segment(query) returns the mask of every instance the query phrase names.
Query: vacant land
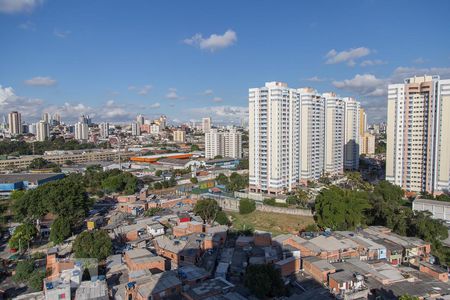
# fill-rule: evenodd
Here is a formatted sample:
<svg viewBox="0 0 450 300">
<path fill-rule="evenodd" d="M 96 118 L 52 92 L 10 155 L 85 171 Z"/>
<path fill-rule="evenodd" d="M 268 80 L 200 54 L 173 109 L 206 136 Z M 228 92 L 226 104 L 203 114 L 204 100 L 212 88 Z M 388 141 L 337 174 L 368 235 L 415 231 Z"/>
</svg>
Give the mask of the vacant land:
<svg viewBox="0 0 450 300">
<path fill-rule="evenodd" d="M 308 225 L 314 223 L 314 221 L 312 217 L 299 216 L 284 214 L 255 211 L 246 215 L 241 215 L 236 212 L 226 212 L 231 218 L 234 228 L 238 230 L 243 230 L 251 228 L 258 230 L 271 232 L 274 236 L 285 233 L 296 233 Z"/>
</svg>

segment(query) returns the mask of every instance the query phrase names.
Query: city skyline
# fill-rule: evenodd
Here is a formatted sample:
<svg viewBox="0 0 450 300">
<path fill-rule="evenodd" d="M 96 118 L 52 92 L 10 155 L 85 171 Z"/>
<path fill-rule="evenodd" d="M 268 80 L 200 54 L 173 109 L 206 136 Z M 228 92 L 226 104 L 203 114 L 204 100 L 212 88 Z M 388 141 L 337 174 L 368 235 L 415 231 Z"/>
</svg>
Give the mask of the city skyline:
<svg viewBox="0 0 450 300">
<path fill-rule="evenodd" d="M 60 113 L 62 120 L 75 121 L 80 114 L 89 114 L 98 121 L 127 122 L 141 113 L 151 118 L 166 113 L 170 122 L 196 120 L 209 115 L 218 123 L 238 123 L 248 115 L 247 89 L 273 80 L 285 82 L 294 87 L 312 87 L 321 93 L 333 92 L 341 96 L 354 96 L 366 110 L 369 124 L 386 120 L 387 85 L 413 75 L 430 74 L 450 78 L 450 54 L 445 39 L 441 48 L 422 42 L 411 47 L 411 36 L 426 34 L 431 39 L 448 35 L 450 30 L 445 23 L 445 13 L 450 3 L 439 2 L 433 24 L 424 24 L 419 28 L 409 31 L 401 26 L 390 26 L 400 22 L 397 10 L 412 18 L 421 16 L 421 2 L 355 1 L 344 5 L 326 1 L 312 4 L 291 2 L 283 6 L 258 2 L 258 13 L 252 13 L 256 2 L 239 3 L 240 11 L 236 12 L 232 4 L 223 4 L 170 2 L 160 3 L 134 2 L 132 6 L 125 7 L 117 1 L 107 3 L 111 9 L 104 9 L 107 2 L 98 2 L 87 6 L 51 1 L 17 1 L 1 0 L 0 5 L 0 31 L 7 47 L 2 48 L 4 66 L 0 72 L 0 110 L 5 113 L 16 110 L 22 113 L 22 119 L 31 122 L 39 121 L 43 112 Z M 257 20 L 278 17 L 280 21 L 254 24 Z M 289 47 L 276 47 L 285 40 L 290 40 Z M 318 12 L 298 17 L 297 11 Z M 345 19 L 332 17 L 346 14 Z M 323 12 L 322 5 L 331 8 Z"/>
</svg>

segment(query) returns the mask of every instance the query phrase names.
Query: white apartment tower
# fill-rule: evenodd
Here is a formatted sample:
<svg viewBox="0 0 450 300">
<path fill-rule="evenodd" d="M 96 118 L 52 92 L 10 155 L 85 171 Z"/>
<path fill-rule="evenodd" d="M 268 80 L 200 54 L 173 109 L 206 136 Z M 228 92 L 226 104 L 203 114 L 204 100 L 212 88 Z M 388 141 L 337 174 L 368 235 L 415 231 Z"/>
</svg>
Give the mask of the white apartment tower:
<svg viewBox="0 0 450 300">
<path fill-rule="evenodd" d="M 344 170 L 343 166 L 344 148 L 344 137 L 345 115 L 345 104 L 343 99 L 339 97 L 334 93 L 323 93 L 325 108 L 325 128 L 324 151 L 324 173 L 330 175 L 342 174 Z"/>
<path fill-rule="evenodd" d="M 39 141 L 44 141 L 49 138 L 50 134 L 50 128 L 49 123 L 44 120 L 42 120 L 35 124 L 36 128 L 36 140 Z"/>
<path fill-rule="evenodd" d="M 174 142 L 180 143 L 184 143 L 186 140 L 186 132 L 183 130 L 175 130 L 173 133 L 173 138 Z"/>
<path fill-rule="evenodd" d="M 324 148 L 325 130 L 324 97 L 315 90 L 311 88 L 303 88 L 298 90 L 300 101 L 299 145 L 299 152 L 300 160 L 299 165 L 300 169 L 299 171 L 300 181 L 305 182 L 308 180 L 313 180 L 318 179 L 323 175 L 324 159 Z"/>
<path fill-rule="evenodd" d="M 136 122 L 133 122 L 131 125 L 131 134 L 134 136 L 139 136 L 141 135 L 140 124 Z"/>
<path fill-rule="evenodd" d="M 21 117 L 21 115 L 20 113 L 16 111 L 13 111 L 8 114 L 8 118 L 9 132 L 11 135 L 15 135 L 22 134 L 23 132 Z"/>
<path fill-rule="evenodd" d="M 202 130 L 204 133 L 208 133 L 210 131 L 212 124 L 212 122 L 211 117 L 204 117 L 206 118 L 202 118 Z"/>
<path fill-rule="evenodd" d="M 359 150 L 360 136 L 359 132 L 360 128 L 360 103 L 351 97 L 344 97 L 345 106 L 345 110 L 344 137 L 344 169 L 351 170 L 357 170 L 359 167 Z"/>
<path fill-rule="evenodd" d="M 234 129 L 227 131 L 219 131 L 216 129 L 212 129 L 207 133 L 205 133 L 205 157 L 208 159 L 212 159 L 217 156 L 227 157 L 232 158 L 242 158 L 242 134 Z"/>
<path fill-rule="evenodd" d="M 46 112 L 42 114 L 42 121 L 46 122 L 46 123 L 50 124 L 51 118 L 50 114 L 47 112 Z"/>
<path fill-rule="evenodd" d="M 299 124 L 299 96 L 297 90 L 289 88 L 286 83 L 278 82 L 267 82 L 264 87 L 249 89 L 249 182 L 251 191 L 264 193 L 277 194 L 286 189 L 290 191 L 295 187 L 299 179 L 299 132 L 297 124 Z"/>
<path fill-rule="evenodd" d="M 408 191 L 421 192 L 425 191 L 430 193 L 437 194 L 450 190 L 450 79 L 441 80 L 439 76 L 428 76 L 424 75 L 406 79 L 404 83 L 388 85 L 387 149 L 386 156 L 386 179 Z"/>
<path fill-rule="evenodd" d="M 108 122 L 104 122 L 100 124 L 99 123 L 100 135 L 103 138 L 108 138 L 109 136 L 109 124 Z"/>
<path fill-rule="evenodd" d="M 89 128 L 87 123 L 81 122 L 77 122 L 75 125 L 75 139 L 81 141 L 87 141 L 89 137 Z"/>
</svg>

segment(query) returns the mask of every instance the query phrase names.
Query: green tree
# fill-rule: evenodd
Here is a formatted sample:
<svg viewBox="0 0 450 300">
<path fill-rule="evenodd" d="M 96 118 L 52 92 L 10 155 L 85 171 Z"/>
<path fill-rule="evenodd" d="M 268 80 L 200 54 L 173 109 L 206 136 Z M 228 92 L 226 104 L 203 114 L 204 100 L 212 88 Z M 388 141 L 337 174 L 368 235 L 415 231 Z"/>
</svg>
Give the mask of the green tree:
<svg viewBox="0 0 450 300">
<path fill-rule="evenodd" d="M 160 182 L 157 182 L 153 184 L 154 189 L 159 190 L 160 188 L 161 190 L 163 186 L 162 185 Z"/>
<path fill-rule="evenodd" d="M 42 291 L 43 287 L 43 281 L 45 278 L 45 271 L 34 270 L 33 272 L 28 280 L 28 285 L 35 291 Z"/>
<path fill-rule="evenodd" d="M 365 224 L 364 212 L 371 207 L 367 198 L 367 193 L 349 190 L 343 190 L 333 185 L 332 187 L 322 190 L 316 198 L 315 208 L 318 225 L 325 228 L 330 228 L 334 230 L 350 230 Z"/>
<path fill-rule="evenodd" d="M 195 144 L 194 144 L 192 145 L 191 146 L 191 152 L 198 151 L 200 150 L 199 146 Z"/>
<path fill-rule="evenodd" d="M 155 176 L 159 176 L 158 177 L 162 175 L 162 170 L 158 170 L 155 172 Z"/>
<path fill-rule="evenodd" d="M 255 201 L 247 198 L 241 198 L 239 202 L 239 213 L 242 214 L 248 214 L 254 211 L 255 211 L 256 207 Z"/>
<path fill-rule="evenodd" d="M 58 167 L 55 163 L 51 162 L 40 157 L 32 160 L 29 166 L 30 169 L 42 169 L 53 168 Z"/>
<path fill-rule="evenodd" d="M 32 241 L 32 239 L 36 236 L 37 232 L 36 228 L 33 224 L 29 223 L 24 223 L 26 224 L 19 225 L 15 230 L 8 243 L 10 248 L 15 249 L 23 250 L 24 249 L 28 246 L 28 243 Z"/>
<path fill-rule="evenodd" d="M 163 210 L 161 207 L 154 207 L 149 209 L 143 214 L 148 217 L 154 216 Z"/>
<path fill-rule="evenodd" d="M 221 155 L 217 155 L 213 158 L 216 159 L 223 159 L 223 156 Z"/>
<path fill-rule="evenodd" d="M 191 177 L 190 180 L 191 183 L 196 184 L 198 183 L 198 179 L 195 177 Z"/>
<path fill-rule="evenodd" d="M 239 170 L 245 170 L 249 169 L 249 160 L 248 158 L 244 158 L 240 160 L 237 168 Z"/>
<path fill-rule="evenodd" d="M 194 207 L 194 213 L 199 216 L 203 219 L 205 223 L 212 224 L 216 219 L 218 214 L 221 210 L 221 209 L 216 201 L 216 200 L 208 198 L 209 199 L 204 199 L 198 200 L 195 206 Z"/>
<path fill-rule="evenodd" d="M 85 231 L 78 235 L 75 240 L 73 246 L 74 253 L 77 258 L 95 258 L 99 260 L 103 260 L 111 254 L 112 250 L 112 242 L 107 232 L 102 230 L 98 230 L 96 231 Z"/>
<path fill-rule="evenodd" d="M 397 299 L 402 300 L 419 300 L 419 298 L 415 296 L 411 296 L 407 294 L 401 296 Z"/>
<path fill-rule="evenodd" d="M 230 175 L 229 182 L 227 185 L 227 189 L 230 191 L 238 191 L 247 187 L 248 185 L 248 177 L 246 176 L 242 176 L 239 174 L 235 172 L 234 172 Z"/>
<path fill-rule="evenodd" d="M 230 222 L 225 212 L 221 211 L 220 210 L 217 214 L 215 221 L 221 225 L 229 225 Z"/>
<path fill-rule="evenodd" d="M 53 223 L 51 227 L 50 236 L 50 240 L 56 245 L 62 243 L 66 238 L 70 237 L 71 233 L 71 224 L 70 220 L 66 217 L 59 216 L 56 219 Z"/>
<path fill-rule="evenodd" d="M 215 178 L 216 182 L 220 185 L 227 185 L 229 182 L 229 180 L 227 176 L 222 173 L 221 173 Z"/>
<path fill-rule="evenodd" d="M 285 295 L 285 289 L 283 281 L 281 275 L 280 271 L 274 268 L 274 266 L 269 264 L 267 265 L 250 265 L 247 269 L 244 278 L 244 283 L 247 288 L 256 296 L 260 299 L 267 297 L 279 297 Z"/>
<path fill-rule="evenodd" d="M 30 277 L 34 269 L 34 261 L 30 259 L 27 260 L 19 261 L 16 266 L 15 273 L 13 277 L 12 277 L 15 282 L 20 282 L 18 283 L 26 282 Z"/>
</svg>

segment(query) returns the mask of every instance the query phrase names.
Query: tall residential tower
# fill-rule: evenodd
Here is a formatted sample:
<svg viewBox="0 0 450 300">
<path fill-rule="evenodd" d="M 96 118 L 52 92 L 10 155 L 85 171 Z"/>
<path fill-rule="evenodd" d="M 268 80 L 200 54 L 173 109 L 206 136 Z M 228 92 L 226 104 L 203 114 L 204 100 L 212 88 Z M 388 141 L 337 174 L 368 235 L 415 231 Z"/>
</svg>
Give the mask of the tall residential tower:
<svg viewBox="0 0 450 300">
<path fill-rule="evenodd" d="M 450 79 L 442 80 L 437 76 L 418 76 L 411 78 L 405 79 L 403 83 L 389 85 L 388 90 L 387 143 L 386 162 L 386 179 L 408 191 L 419 192 L 440 193 L 450 188 Z"/>
</svg>

